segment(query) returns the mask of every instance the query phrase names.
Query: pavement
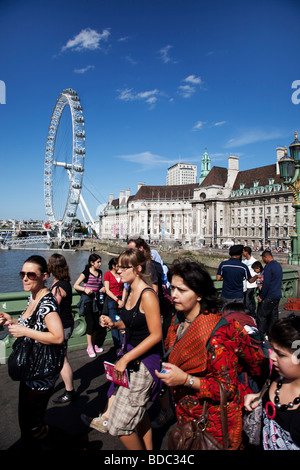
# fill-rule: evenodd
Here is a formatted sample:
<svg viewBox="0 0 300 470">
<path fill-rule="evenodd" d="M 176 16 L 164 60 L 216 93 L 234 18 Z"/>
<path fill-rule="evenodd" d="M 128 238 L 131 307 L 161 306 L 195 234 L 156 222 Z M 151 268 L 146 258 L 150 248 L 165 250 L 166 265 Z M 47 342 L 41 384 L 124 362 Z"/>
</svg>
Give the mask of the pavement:
<svg viewBox="0 0 300 470">
<path fill-rule="evenodd" d="M 53 396 L 49 402 L 45 417 L 45 422 L 73 435 L 84 435 L 87 442 L 85 448 L 89 451 L 121 451 L 125 449 L 119 439 L 108 434 L 103 434 L 86 426 L 79 417 L 82 413 L 94 417 L 104 410 L 106 403 L 106 395 L 110 384 L 105 377 L 103 365 L 104 360 L 114 362 L 116 356 L 115 351 L 110 344 L 104 344 L 104 353 L 98 354 L 96 358 L 89 358 L 85 349 L 74 351 L 68 353 L 69 361 L 72 367 L 74 376 L 74 384 L 77 395 L 76 400 L 70 404 L 58 405 L 53 403 L 52 399 L 61 395 L 64 390 L 64 385 L 60 377 L 57 381 Z M 19 382 L 15 382 L 9 377 L 6 363 L 0 365 L 0 450 L 20 451 L 20 433 L 18 421 L 18 398 Z M 167 433 L 169 426 L 153 431 L 153 443 L 155 451 L 167 450 Z M 149 406 L 148 412 L 151 419 L 159 413 L 159 403 L 154 403 Z"/>
</svg>

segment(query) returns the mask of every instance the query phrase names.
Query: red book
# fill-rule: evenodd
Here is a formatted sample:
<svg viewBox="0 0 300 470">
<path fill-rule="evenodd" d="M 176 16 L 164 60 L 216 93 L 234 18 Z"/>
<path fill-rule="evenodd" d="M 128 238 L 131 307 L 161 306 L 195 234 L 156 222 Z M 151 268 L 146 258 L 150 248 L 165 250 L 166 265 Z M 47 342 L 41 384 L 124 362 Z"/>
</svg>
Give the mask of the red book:
<svg viewBox="0 0 300 470">
<path fill-rule="evenodd" d="M 107 380 L 114 382 L 115 384 L 123 386 L 127 388 L 130 388 L 130 386 L 128 374 L 127 369 L 125 370 L 121 379 L 116 378 L 115 373 L 115 365 L 112 363 L 105 361 L 103 362 L 105 373 Z"/>
</svg>

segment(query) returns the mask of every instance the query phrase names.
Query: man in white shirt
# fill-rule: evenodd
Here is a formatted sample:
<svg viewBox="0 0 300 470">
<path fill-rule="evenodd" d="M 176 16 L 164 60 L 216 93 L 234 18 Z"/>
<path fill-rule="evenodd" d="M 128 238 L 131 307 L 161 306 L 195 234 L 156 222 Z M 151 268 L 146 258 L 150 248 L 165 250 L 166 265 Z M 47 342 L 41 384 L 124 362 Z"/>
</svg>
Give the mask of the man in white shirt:
<svg viewBox="0 0 300 470">
<path fill-rule="evenodd" d="M 247 284 L 246 289 L 244 292 L 244 299 L 245 307 L 249 310 L 250 314 L 254 317 L 256 316 L 255 307 L 254 293 L 257 286 L 257 282 L 250 283 L 246 281 Z M 255 274 L 256 274 L 251 267 L 254 262 L 257 261 L 252 255 L 252 251 L 250 247 L 246 245 L 243 249 L 243 255 L 245 258 L 242 262 L 247 265 L 250 272 L 252 278 Z"/>
</svg>

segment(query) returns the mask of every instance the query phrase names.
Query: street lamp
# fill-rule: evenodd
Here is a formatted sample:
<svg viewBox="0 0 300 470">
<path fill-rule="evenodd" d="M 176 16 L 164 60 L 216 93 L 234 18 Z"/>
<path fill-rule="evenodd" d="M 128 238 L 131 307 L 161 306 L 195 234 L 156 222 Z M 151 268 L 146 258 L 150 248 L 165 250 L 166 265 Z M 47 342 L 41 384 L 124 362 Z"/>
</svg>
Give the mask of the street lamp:
<svg viewBox="0 0 300 470">
<path fill-rule="evenodd" d="M 292 249 L 289 258 L 289 264 L 300 265 L 300 144 L 297 132 L 295 132 L 295 139 L 289 147 L 291 156 L 289 157 L 287 153 L 287 149 L 285 147 L 285 154 L 279 161 L 280 176 L 284 181 L 285 185 L 289 187 L 292 191 L 294 198 L 292 205 L 296 211 L 296 232 L 291 233 L 292 245 Z"/>
</svg>

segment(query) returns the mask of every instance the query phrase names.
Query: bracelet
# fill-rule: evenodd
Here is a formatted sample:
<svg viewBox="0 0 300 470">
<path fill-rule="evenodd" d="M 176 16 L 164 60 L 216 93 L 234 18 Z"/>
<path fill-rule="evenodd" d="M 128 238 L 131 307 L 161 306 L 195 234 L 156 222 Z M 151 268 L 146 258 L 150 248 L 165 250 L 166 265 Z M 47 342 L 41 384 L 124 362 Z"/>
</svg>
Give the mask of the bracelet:
<svg viewBox="0 0 300 470">
<path fill-rule="evenodd" d="M 184 387 L 188 379 L 189 375 L 187 372 L 186 377 L 186 378 L 183 384 Z"/>
</svg>

